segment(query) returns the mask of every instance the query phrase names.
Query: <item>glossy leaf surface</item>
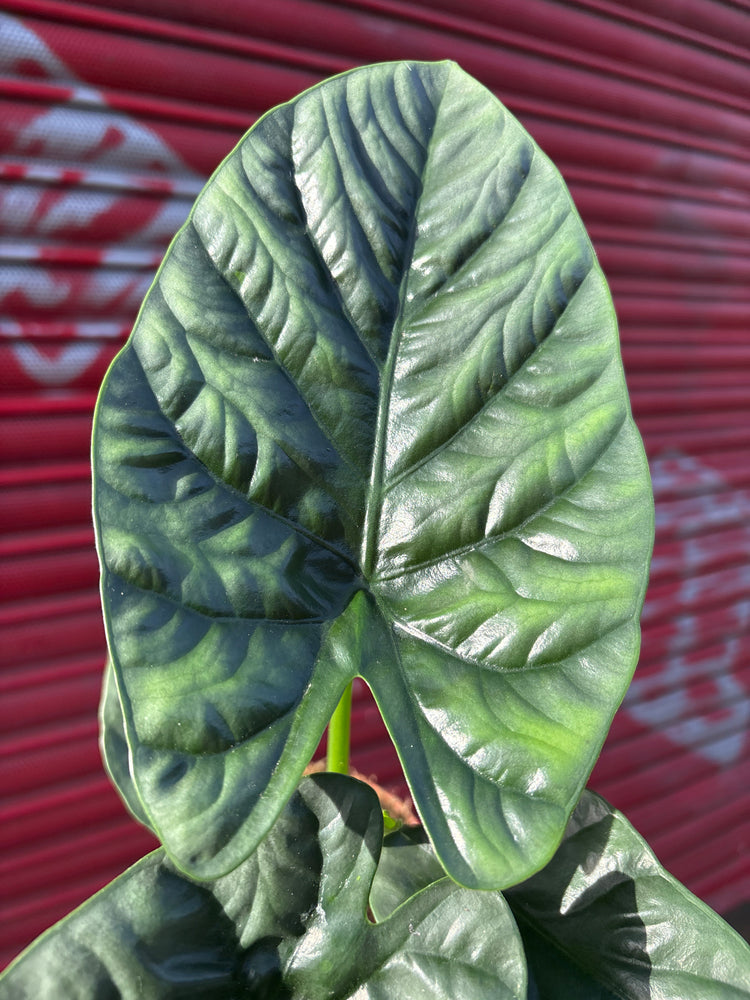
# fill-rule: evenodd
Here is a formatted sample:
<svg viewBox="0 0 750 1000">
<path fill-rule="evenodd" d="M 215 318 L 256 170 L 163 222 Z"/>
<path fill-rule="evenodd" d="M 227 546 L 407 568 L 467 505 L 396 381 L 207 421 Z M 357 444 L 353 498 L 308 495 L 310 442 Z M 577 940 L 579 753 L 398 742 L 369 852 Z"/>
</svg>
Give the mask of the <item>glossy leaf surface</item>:
<svg viewBox="0 0 750 1000">
<path fill-rule="evenodd" d="M 93 997 L 205 998 L 209 1000 L 324 1000 L 389 1000 L 396 995 L 415 1000 L 486 1000 L 522 1000 L 526 995 L 525 963 L 520 937 L 508 907 L 498 894 L 474 894 L 444 878 L 411 900 L 389 919 L 375 925 L 366 918 L 368 894 L 382 839 L 382 818 L 377 797 L 367 786 L 343 776 L 327 774 L 304 780 L 259 850 L 235 872 L 212 883 L 196 883 L 177 873 L 161 849 L 145 858 L 33 944 L 0 980 L 2 1000 L 89 1000 Z"/>
<path fill-rule="evenodd" d="M 520 925 L 529 967 L 530 991 L 541 1000 L 743 1000 L 750 997 L 750 949 L 728 924 L 690 893 L 661 866 L 646 843 L 621 814 L 593 792 L 585 791 L 572 817 L 563 842 L 550 863 L 530 880 L 504 893 Z M 441 866 L 421 830 L 403 830 L 387 836 L 371 893 L 371 907 L 377 919 L 384 919 L 415 893 L 441 879 Z"/>
<path fill-rule="evenodd" d="M 495 97 L 451 63 L 366 66 L 325 83 L 262 118 L 212 177 L 164 260 L 129 342 L 110 370 L 97 407 L 94 441 L 95 512 L 106 618 L 138 800 L 176 863 L 202 878 L 224 875 L 253 851 L 294 789 L 347 682 L 358 674 L 370 685 L 400 756 L 419 812 L 448 872 L 465 886 L 494 887 L 515 883 L 539 868 L 553 853 L 633 671 L 653 525 L 650 485 L 641 443 L 630 416 L 611 301 L 589 242 L 558 172 Z"/>
</svg>

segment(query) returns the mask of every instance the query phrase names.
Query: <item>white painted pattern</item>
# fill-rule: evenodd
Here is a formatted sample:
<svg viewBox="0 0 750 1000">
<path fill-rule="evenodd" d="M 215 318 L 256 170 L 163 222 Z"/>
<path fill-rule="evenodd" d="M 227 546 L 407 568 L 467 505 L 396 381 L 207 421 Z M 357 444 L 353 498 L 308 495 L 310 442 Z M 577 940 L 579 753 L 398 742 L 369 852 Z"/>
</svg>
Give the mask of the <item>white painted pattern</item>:
<svg viewBox="0 0 750 1000">
<path fill-rule="evenodd" d="M 150 283 L 165 244 L 187 216 L 193 194 L 203 182 L 153 130 L 124 114 L 108 107 L 102 94 L 94 88 L 82 85 L 33 30 L 15 17 L 0 13 L 0 75 L 18 79 L 18 67 L 29 60 L 43 70 L 47 80 L 68 88 L 58 104 L 44 105 L 14 134 L 5 158 L 19 164 L 29 163 L 29 177 L 36 177 L 35 166 L 49 164 L 79 172 L 82 184 L 62 186 L 51 199 L 46 183 L 13 184 L 0 192 L 0 228 L 4 236 L 0 248 L 0 302 L 12 296 L 27 304 L 32 315 L 54 315 L 54 306 L 66 307 L 65 314 L 84 318 L 81 327 L 91 327 L 90 313 L 101 314 L 118 303 L 118 312 L 135 312 Z M 28 378 L 43 388 L 68 386 L 110 348 L 92 343 L 82 328 L 80 342 L 67 343 L 49 354 L 22 337 L 19 325 L 15 336 L 7 308 L 0 336 L 7 336 L 14 359 Z M 73 278 L 63 269 L 56 268 L 43 258 L 44 246 L 72 225 L 95 251 L 97 260 Z M 131 190 L 148 189 L 148 174 L 168 183 L 150 218 L 134 222 L 124 200 Z M 123 234 L 116 247 L 105 246 L 86 233 L 100 218 L 117 211 Z M 86 184 L 89 177 L 97 178 L 98 190 Z M 68 326 L 78 337 L 76 318 Z M 113 184 L 101 184 L 111 174 Z"/>
<path fill-rule="evenodd" d="M 694 523 L 714 524 L 729 520 L 743 525 L 743 537 L 738 548 L 748 559 L 741 565 L 710 574 L 696 572 L 713 542 L 710 536 L 689 534 L 680 539 L 682 574 L 677 593 L 651 603 L 649 617 L 665 609 L 680 621 L 670 641 L 660 670 L 641 677 L 637 673 L 622 708 L 642 724 L 717 765 L 728 766 L 739 760 L 745 750 L 750 730 L 750 693 L 736 675 L 742 664 L 745 647 L 742 637 L 750 624 L 750 492 L 741 490 L 730 491 L 719 473 L 693 456 L 678 455 L 658 459 L 651 465 L 656 505 L 657 529 L 680 531 L 686 528 L 684 501 L 659 503 L 659 498 L 681 486 L 702 487 L 705 491 L 689 501 Z M 693 651 L 701 646 L 702 602 L 714 600 L 724 584 L 728 594 L 744 596 L 728 600 L 729 633 L 702 656 Z M 710 685 L 713 693 L 708 710 L 703 712 L 688 690 L 698 679 Z M 713 710 L 718 703 L 723 707 L 719 713 Z"/>
</svg>

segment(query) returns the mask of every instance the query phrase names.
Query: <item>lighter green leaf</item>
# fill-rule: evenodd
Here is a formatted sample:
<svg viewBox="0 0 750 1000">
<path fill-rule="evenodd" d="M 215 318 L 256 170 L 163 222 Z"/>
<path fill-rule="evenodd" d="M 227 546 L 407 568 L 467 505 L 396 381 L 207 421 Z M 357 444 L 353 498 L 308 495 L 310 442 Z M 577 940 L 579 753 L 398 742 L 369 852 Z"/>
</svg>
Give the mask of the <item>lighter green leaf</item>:
<svg viewBox="0 0 750 1000">
<path fill-rule="evenodd" d="M 489 888 L 515 883 L 546 863 L 558 843 L 634 668 L 654 522 L 647 464 L 628 407 L 612 303 L 587 237 L 558 172 L 498 100 L 452 63 L 369 66 L 326 82 L 263 118 L 216 171 L 166 256 L 132 334 L 105 380 L 94 421 L 95 513 L 105 616 L 138 800 L 176 863 L 202 878 L 224 875 L 254 851 L 294 789 L 345 686 L 358 674 L 370 685 L 398 751 L 418 809 L 446 871 L 464 885 Z"/>
<path fill-rule="evenodd" d="M 382 816 L 376 796 L 368 787 L 345 776 L 327 774 L 304 780 L 259 850 L 231 874 L 213 882 L 197 883 L 178 873 L 161 849 L 146 857 L 34 943 L 0 978 L 1 1000 L 87 1000 L 110 997 L 156 1000 L 194 997 L 203 1000 L 389 1000 L 396 995 L 416 1000 L 526 1000 L 526 971 L 522 945 L 511 913 L 499 894 L 475 894 L 444 879 L 408 901 L 395 915 L 376 925 L 367 919 L 367 899 L 382 840 Z"/>
</svg>

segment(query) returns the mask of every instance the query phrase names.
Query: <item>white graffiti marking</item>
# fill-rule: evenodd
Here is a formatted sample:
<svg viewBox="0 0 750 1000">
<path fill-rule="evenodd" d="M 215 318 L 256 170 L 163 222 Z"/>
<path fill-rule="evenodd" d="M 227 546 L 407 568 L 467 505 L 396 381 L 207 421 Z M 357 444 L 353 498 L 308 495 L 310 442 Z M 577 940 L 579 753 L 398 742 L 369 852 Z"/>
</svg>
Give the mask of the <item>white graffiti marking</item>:
<svg viewBox="0 0 750 1000">
<path fill-rule="evenodd" d="M 16 359 L 28 375 L 41 385 L 53 387 L 69 384 L 95 362 L 101 352 L 99 347 L 85 342 L 74 342 L 62 348 L 51 358 L 46 356 L 32 344 L 26 343 L 15 345 Z"/>
<path fill-rule="evenodd" d="M 715 573 L 703 574 L 696 572 L 710 553 L 711 538 L 686 537 L 679 541 L 681 582 L 676 596 L 651 602 L 648 618 L 666 610 L 679 613 L 679 627 L 669 642 L 662 670 L 640 678 L 637 672 L 623 706 L 637 721 L 720 766 L 730 765 L 743 755 L 750 726 L 750 693 L 733 673 L 742 665 L 743 647 L 741 636 L 750 623 L 750 594 L 750 562 Z M 682 455 L 654 461 L 652 469 L 658 528 L 678 532 L 702 524 L 704 528 L 724 523 L 741 524 L 744 530 L 739 552 L 750 558 L 750 492 L 728 490 L 720 474 L 692 457 Z M 726 590 L 731 633 L 698 657 L 693 650 L 701 648 L 702 604 L 713 601 Z M 701 712 L 690 693 L 690 686 L 700 679 L 712 686 L 711 704 L 722 706 L 720 711 Z M 706 491 L 688 500 L 659 503 L 659 496 L 672 494 L 676 487 L 690 485 Z"/>
<path fill-rule="evenodd" d="M 203 182 L 153 130 L 124 114 L 108 107 L 102 92 L 83 84 L 30 27 L 11 15 L 0 14 L 0 74 L 22 80 L 26 63 L 38 66 L 43 83 L 56 85 L 53 105 L 42 106 L 12 133 L 4 159 L 26 179 L 6 187 L 0 198 L 0 225 L 7 238 L 1 250 L 0 295 L 6 314 L 0 336 L 15 324 L 20 333 L 24 323 L 37 326 L 71 316 L 68 335 L 92 323 L 91 309 L 97 312 L 110 305 L 117 316 L 134 315 L 170 236 L 186 219 L 193 195 Z M 80 375 L 106 347 L 89 343 L 64 344 L 50 355 L 20 335 L 10 337 L 10 349 L 24 374 L 41 386 L 65 386 Z M 116 232 L 117 245 L 104 244 L 97 228 L 105 220 L 104 233 Z M 144 190 L 151 196 L 134 211 L 132 196 Z M 74 269 L 58 266 L 50 260 L 50 251 Z M 63 182 L 50 188 L 47 180 Z M 71 245 L 70 232 L 77 234 Z M 90 185 L 94 177 L 99 189 Z"/>
</svg>

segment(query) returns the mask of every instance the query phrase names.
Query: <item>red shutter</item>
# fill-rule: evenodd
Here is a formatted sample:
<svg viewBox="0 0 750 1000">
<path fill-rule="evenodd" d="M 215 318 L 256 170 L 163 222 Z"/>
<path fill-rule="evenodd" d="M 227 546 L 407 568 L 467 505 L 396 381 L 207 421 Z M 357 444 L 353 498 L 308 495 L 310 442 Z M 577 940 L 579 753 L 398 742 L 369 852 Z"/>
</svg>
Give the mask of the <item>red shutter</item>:
<svg viewBox="0 0 750 1000">
<path fill-rule="evenodd" d="M 357 64 L 394 59 L 454 59 L 497 93 L 559 165 L 587 223 L 615 295 L 632 403 L 651 461 L 657 504 L 657 542 L 643 632 L 642 660 L 592 783 L 628 814 L 679 878 L 721 912 L 750 899 L 750 670 L 746 650 L 750 636 L 750 71 L 750 14 L 745 3 L 713 0 L 526 0 L 522 3 L 444 0 L 255 0 L 100 0 L 87 5 L 59 0 L 5 0 L 0 23 L 0 352 L 2 443 L 0 549 L 4 557 L 0 601 L 3 772 L 0 868 L 3 961 L 146 850 L 151 839 L 128 819 L 100 769 L 95 716 L 104 651 L 90 517 L 88 445 L 92 409 L 99 381 L 127 332 L 165 246 L 208 174 L 259 114 L 326 76 Z M 366 691 L 355 698 L 356 765 L 387 783 L 399 783 L 399 767 Z"/>
</svg>

